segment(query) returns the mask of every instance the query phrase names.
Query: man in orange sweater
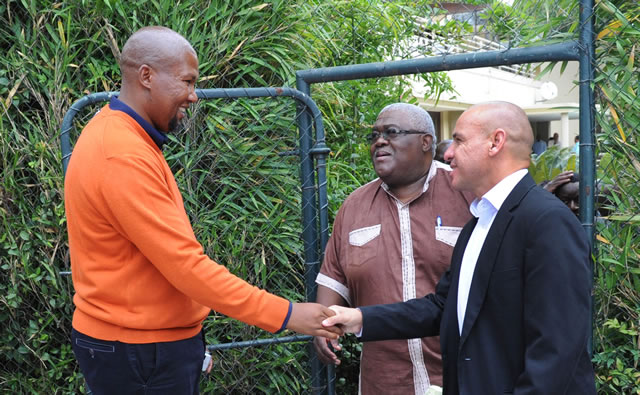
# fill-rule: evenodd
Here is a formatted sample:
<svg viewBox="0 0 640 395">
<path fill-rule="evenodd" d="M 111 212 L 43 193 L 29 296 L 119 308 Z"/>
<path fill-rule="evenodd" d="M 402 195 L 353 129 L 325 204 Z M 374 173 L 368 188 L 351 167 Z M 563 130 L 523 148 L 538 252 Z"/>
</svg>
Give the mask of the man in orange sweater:
<svg viewBox="0 0 640 395">
<path fill-rule="evenodd" d="M 322 305 L 310 303 L 294 303 L 248 284 L 205 255 L 193 232 L 178 188 L 161 150 L 167 136 L 186 115 L 186 109 L 197 100 L 194 87 L 198 77 L 197 55 L 187 39 L 165 27 L 147 27 L 135 32 L 124 45 L 120 61 L 122 80 L 121 92 L 88 123 L 78 140 L 68 167 L 65 183 L 65 197 L 76 308 L 73 319 L 72 341 L 73 349 L 88 386 L 94 394 L 131 393 L 144 389 L 150 393 L 191 394 L 198 392 L 198 380 L 204 357 L 202 322 L 212 309 L 272 333 L 288 329 L 316 336 L 338 337 L 339 328 L 322 328 L 321 321 L 334 313 Z"/>
</svg>

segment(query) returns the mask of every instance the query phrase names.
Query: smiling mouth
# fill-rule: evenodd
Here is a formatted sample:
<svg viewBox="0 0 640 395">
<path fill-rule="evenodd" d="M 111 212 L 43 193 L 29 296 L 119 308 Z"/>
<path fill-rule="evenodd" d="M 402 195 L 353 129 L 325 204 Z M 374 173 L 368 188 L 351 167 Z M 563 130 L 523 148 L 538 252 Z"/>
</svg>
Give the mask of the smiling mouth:
<svg viewBox="0 0 640 395">
<path fill-rule="evenodd" d="M 385 157 L 386 156 L 390 156 L 391 154 L 387 152 L 383 151 L 376 151 L 374 155 L 375 158 Z"/>
</svg>

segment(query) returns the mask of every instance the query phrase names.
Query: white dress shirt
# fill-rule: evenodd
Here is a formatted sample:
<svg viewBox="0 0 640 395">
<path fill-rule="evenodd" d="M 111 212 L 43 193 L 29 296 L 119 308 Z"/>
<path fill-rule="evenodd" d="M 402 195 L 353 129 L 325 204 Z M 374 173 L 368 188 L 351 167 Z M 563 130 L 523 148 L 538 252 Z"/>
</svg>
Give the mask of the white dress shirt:
<svg viewBox="0 0 640 395">
<path fill-rule="evenodd" d="M 496 216 L 502 204 L 515 187 L 527 173 L 528 169 L 521 169 L 507 176 L 492 188 L 479 200 L 477 198 L 471 203 L 470 208 L 471 214 L 479 219 L 470 237 L 464 252 L 461 264 L 459 279 L 457 311 L 459 331 L 461 335 L 473 276 L 476 264 L 487 235 Z"/>
</svg>

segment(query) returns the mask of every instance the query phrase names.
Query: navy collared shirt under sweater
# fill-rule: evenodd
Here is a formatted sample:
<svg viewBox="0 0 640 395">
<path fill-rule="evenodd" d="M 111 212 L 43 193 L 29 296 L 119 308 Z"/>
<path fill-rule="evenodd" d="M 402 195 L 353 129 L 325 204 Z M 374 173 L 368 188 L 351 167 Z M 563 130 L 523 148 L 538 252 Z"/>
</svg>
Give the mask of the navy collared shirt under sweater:
<svg viewBox="0 0 640 395">
<path fill-rule="evenodd" d="M 121 111 L 132 117 L 148 134 L 162 151 L 163 145 L 169 140 L 166 134 L 159 131 L 152 125 L 138 114 L 133 109 L 123 102 L 119 100 L 117 96 L 113 96 L 110 101 L 109 106 L 111 110 Z"/>
</svg>

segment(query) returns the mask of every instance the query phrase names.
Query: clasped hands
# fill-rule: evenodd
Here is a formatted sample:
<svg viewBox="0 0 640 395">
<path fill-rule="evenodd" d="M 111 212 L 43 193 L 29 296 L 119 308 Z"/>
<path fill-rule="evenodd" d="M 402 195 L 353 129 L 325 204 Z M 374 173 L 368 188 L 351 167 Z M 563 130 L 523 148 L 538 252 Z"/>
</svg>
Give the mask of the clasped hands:
<svg viewBox="0 0 640 395">
<path fill-rule="evenodd" d="M 338 342 L 338 338 L 346 333 L 360 333 L 362 326 L 362 314 L 359 309 L 342 307 L 336 305 L 328 307 L 315 303 L 294 303 L 289 321 L 287 325 L 287 329 L 314 336 L 314 344 L 320 360 L 324 363 L 330 363 L 339 364 L 340 361 L 332 350 L 340 350 L 341 348 Z M 330 349 L 329 344 L 334 349 Z"/>
<path fill-rule="evenodd" d="M 334 313 L 322 321 L 323 328 L 336 328 L 340 330 L 340 335 L 347 333 L 352 333 L 357 334 L 361 332 L 362 326 L 362 314 L 360 310 L 355 308 L 347 308 L 342 306 L 334 305 L 327 308 Z M 338 365 L 341 363 L 334 351 L 342 350 L 337 337 L 316 336 L 313 341 L 319 360 L 325 364 L 332 363 Z"/>
</svg>

